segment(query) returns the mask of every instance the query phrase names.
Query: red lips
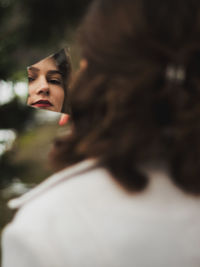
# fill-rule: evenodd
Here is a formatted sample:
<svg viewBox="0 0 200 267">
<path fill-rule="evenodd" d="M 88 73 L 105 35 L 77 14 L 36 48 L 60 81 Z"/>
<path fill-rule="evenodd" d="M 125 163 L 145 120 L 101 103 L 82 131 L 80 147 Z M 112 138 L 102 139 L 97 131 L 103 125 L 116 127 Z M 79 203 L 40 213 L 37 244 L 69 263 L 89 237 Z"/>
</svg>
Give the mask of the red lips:
<svg viewBox="0 0 200 267">
<path fill-rule="evenodd" d="M 53 106 L 53 104 L 47 100 L 40 100 L 38 101 L 37 101 L 31 104 L 32 106 L 40 108 L 44 108 Z"/>
</svg>

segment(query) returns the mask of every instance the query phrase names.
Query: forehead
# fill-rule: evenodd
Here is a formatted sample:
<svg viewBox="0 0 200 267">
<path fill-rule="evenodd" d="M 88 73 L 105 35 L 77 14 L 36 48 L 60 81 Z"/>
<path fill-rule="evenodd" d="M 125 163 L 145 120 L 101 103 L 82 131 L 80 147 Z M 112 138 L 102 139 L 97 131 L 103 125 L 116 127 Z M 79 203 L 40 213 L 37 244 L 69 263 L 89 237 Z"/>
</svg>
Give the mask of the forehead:
<svg viewBox="0 0 200 267">
<path fill-rule="evenodd" d="M 29 67 L 28 68 L 29 71 L 34 71 L 34 70 L 36 71 L 37 70 L 41 72 L 46 72 L 50 70 L 58 70 L 58 68 L 55 61 L 53 57 L 49 57 L 47 58 L 46 58 L 34 64 Z"/>
</svg>

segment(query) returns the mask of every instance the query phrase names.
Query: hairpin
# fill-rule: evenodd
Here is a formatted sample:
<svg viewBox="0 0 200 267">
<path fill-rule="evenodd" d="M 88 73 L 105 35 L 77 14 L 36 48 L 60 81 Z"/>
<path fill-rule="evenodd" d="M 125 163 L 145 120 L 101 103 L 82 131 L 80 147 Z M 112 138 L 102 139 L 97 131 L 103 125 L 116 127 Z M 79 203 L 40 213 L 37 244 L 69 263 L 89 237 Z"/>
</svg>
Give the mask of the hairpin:
<svg viewBox="0 0 200 267">
<path fill-rule="evenodd" d="M 183 83 L 185 81 L 186 75 L 185 68 L 182 66 L 168 65 L 166 69 L 166 77 L 167 81 L 178 83 Z"/>
</svg>

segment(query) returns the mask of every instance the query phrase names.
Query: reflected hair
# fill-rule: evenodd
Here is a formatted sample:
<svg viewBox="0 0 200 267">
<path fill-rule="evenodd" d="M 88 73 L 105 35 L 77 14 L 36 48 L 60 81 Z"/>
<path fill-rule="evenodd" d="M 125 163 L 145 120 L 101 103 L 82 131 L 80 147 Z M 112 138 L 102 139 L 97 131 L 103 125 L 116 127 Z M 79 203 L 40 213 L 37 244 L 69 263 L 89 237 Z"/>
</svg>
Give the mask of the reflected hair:
<svg viewBox="0 0 200 267">
<path fill-rule="evenodd" d="M 70 113 L 70 107 L 68 93 L 69 89 L 69 85 L 71 77 L 71 72 L 72 70 L 71 65 L 71 61 L 68 50 L 65 48 L 56 53 L 52 56 L 55 61 L 58 68 L 62 76 L 63 83 L 64 87 L 64 99 L 62 108 L 61 112 L 64 113 Z"/>
</svg>

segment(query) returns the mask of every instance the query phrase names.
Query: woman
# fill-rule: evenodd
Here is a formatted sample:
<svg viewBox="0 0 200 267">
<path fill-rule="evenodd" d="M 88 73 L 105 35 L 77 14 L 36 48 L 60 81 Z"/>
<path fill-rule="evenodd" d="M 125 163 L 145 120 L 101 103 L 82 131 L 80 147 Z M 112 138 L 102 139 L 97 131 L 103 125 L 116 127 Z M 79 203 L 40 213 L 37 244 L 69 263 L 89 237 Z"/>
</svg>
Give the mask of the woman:
<svg viewBox="0 0 200 267">
<path fill-rule="evenodd" d="M 57 141 L 55 150 L 52 157 L 60 168 L 75 164 L 59 172 L 28 194 L 9 203 L 14 208 L 20 208 L 13 222 L 3 232 L 3 267 L 17 266 L 42 267 L 86 266 L 161 267 L 200 267 L 200 178 L 200 147 L 199 138 L 200 108 L 199 100 L 200 96 L 199 63 L 200 2 L 196 0 L 159 0 L 99 0 L 93 2 L 80 31 L 80 40 L 82 51 L 82 69 L 73 85 L 70 96 L 72 109 L 73 130 L 70 136 L 63 140 Z"/>
<path fill-rule="evenodd" d="M 33 107 L 45 109 L 54 111 L 58 112 L 69 113 L 68 97 L 67 96 L 68 87 L 71 74 L 71 67 L 70 60 L 67 56 L 64 49 L 63 49 L 52 56 L 50 56 L 28 67 L 29 94 L 28 97 L 27 104 Z"/>
</svg>

